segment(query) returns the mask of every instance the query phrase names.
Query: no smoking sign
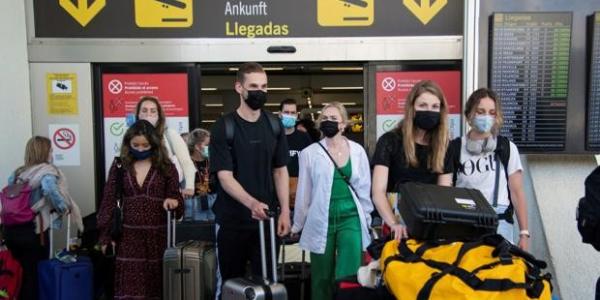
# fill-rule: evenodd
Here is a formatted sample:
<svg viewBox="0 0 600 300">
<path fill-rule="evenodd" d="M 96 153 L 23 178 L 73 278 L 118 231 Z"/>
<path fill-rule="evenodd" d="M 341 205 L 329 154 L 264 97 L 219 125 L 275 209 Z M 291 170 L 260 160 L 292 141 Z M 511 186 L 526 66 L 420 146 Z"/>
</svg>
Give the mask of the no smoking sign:
<svg viewBox="0 0 600 300">
<path fill-rule="evenodd" d="M 59 148 L 65 150 L 72 148 L 76 141 L 76 137 L 74 133 L 71 129 L 67 128 L 60 128 L 54 133 L 53 138 L 54 145 Z"/>
<path fill-rule="evenodd" d="M 53 147 L 53 160 L 55 165 L 60 166 L 76 166 L 80 165 L 80 157 L 79 128 L 78 124 L 51 124 L 49 127 L 49 135 L 52 141 Z"/>
</svg>

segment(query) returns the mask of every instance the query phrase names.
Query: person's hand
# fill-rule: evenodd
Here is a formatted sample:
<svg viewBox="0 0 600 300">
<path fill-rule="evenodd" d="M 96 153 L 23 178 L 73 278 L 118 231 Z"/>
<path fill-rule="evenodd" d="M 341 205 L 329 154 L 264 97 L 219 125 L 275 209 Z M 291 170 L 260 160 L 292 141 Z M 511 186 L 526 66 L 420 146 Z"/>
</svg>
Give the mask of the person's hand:
<svg viewBox="0 0 600 300">
<path fill-rule="evenodd" d="M 519 238 L 518 247 L 525 251 L 528 251 L 529 247 L 529 237 L 525 235 L 521 235 Z"/>
<path fill-rule="evenodd" d="M 189 198 L 194 196 L 194 189 L 184 189 L 180 191 L 182 192 L 181 193 L 184 198 Z"/>
<path fill-rule="evenodd" d="M 103 255 L 106 255 L 107 251 L 108 244 L 106 244 L 101 246 L 101 251 Z M 112 253 L 114 256 L 116 244 L 113 240 L 110 244 L 112 248 Z"/>
<path fill-rule="evenodd" d="M 283 237 L 287 235 L 290 231 L 290 218 L 289 211 L 282 211 L 278 219 L 277 233 L 279 237 Z"/>
<path fill-rule="evenodd" d="M 408 238 L 408 233 L 406 228 L 407 227 L 401 224 L 397 223 L 390 226 L 390 230 L 393 238 L 398 241 L 399 241 L 404 238 Z"/>
<path fill-rule="evenodd" d="M 169 198 L 167 198 L 163 203 L 163 208 L 166 210 L 173 210 L 177 208 L 179 204 L 179 203 L 177 200 Z"/>
<path fill-rule="evenodd" d="M 251 204 L 250 208 L 252 216 L 253 219 L 260 220 L 258 221 L 267 219 L 267 215 L 266 212 L 269 208 L 268 205 L 257 200 L 256 200 Z"/>
</svg>

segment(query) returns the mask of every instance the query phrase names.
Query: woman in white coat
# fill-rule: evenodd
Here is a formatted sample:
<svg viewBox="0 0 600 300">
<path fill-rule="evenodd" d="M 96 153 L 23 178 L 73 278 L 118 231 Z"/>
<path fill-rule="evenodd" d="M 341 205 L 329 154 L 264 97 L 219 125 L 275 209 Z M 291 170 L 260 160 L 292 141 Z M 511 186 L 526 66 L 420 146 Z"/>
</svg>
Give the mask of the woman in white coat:
<svg viewBox="0 0 600 300">
<path fill-rule="evenodd" d="M 184 198 L 192 197 L 194 194 L 194 189 L 196 168 L 190 156 L 186 142 L 183 139 L 175 130 L 167 127 L 166 122 L 166 116 L 158 98 L 151 96 L 143 96 L 136 106 L 136 118 L 148 121 L 156 128 L 163 141 L 163 144 L 167 150 L 168 156 L 175 166 L 179 175 L 179 183 L 185 183 L 181 192 Z"/>
<path fill-rule="evenodd" d="M 300 247 L 310 252 L 311 264 L 312 300 L 332 299 L 335 279 L 356 274 L 362 260 L 362 251 L 370 244 L 369 228 L 371 220 L 370 214 L 373 209 L 370 193 L 371 184 L 368 158 L 362 146 L 348 139 L 342 135 L 348 121 L 348 115 L 343 105 L 337 102 L 332 102 L 324 107 L 317 121 L 324 136 L 322 140 L 307 147 L 299 155 L 299 174 L 292 234 L 301 232 Z"/>
</svg>

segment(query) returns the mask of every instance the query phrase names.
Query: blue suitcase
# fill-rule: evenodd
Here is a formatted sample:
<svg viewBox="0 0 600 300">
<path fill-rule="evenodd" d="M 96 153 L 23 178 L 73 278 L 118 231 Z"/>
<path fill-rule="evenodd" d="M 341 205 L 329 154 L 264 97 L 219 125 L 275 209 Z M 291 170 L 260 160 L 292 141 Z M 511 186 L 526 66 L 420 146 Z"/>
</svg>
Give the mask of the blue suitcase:
<svg viewBox="0 0 600 300">
<path fill-rule="evenodd" d="M 40 290 L 39 297 L 40 300 L 80 300 L 93 299 L 93 271 L 92 264 L 89 258 L 81 256 L 75 262 L 69 263 L 65 263 L 57 259 L 53 259 L 40 262 L 38 269 L 39 286 Z"/>
<path fill-rule="evenodd" d="M 91 261 L 88 257 L 82 256 L 77 257 L 75 262 L 65 262 L 53 257 L 53 245 L 52 230 L 50 226 L 50 255 L 51 259 L 43 261 L 38 264 L 39 300 L 93 300 L 93 269 Z M 67 221 L 67 250 L 69 245 L 70 227 L 70 215 Z"/>
</svg>

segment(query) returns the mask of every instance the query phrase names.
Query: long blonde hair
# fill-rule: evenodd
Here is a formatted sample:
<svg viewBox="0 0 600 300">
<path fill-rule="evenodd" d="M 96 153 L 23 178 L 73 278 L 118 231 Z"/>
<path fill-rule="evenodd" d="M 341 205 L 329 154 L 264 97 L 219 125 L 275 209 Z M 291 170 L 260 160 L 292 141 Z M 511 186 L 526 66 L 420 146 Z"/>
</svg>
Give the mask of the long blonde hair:
<svg viewBox="0 0 600 300">
<path fill-rule="evenodd" d="M 414 85 L 407 97 L 405 104 L 405 116 L 397 130 L 402 136 L 403 145 L 406 162 L 411 166 L 416 168 L 420 165 L 416 155 L 415 142 L 415 137 L 417 129 L 414 124 L 415 114 L 414 104 L 417 98 L 424 93 L 430 93 L 435 96 L 440 100 L 440 123 L 436 128 L 427 132 L 426 136 L 429 140 L 429 144 L 431 151 L 428 155 L 427 167 L 440 175 L 444 172 L 444 163 L 447 147 L 449 142 L 448 123 L 448 107 L 446 99 L 440 87 L 434 82 L 430 80 L 423 80 Z"/>
<path fill-rule="evenodd" d="M 18 174 L 27 169 L 33 166 L 43 163 L 48 163 L 51 147 L 51 142 L 48 138 L 41 136 L 32 136 L 28 141 L 26 145 L 24 159 L 24 165 L 18 168 L 15 173 Z"/>
</svg>

